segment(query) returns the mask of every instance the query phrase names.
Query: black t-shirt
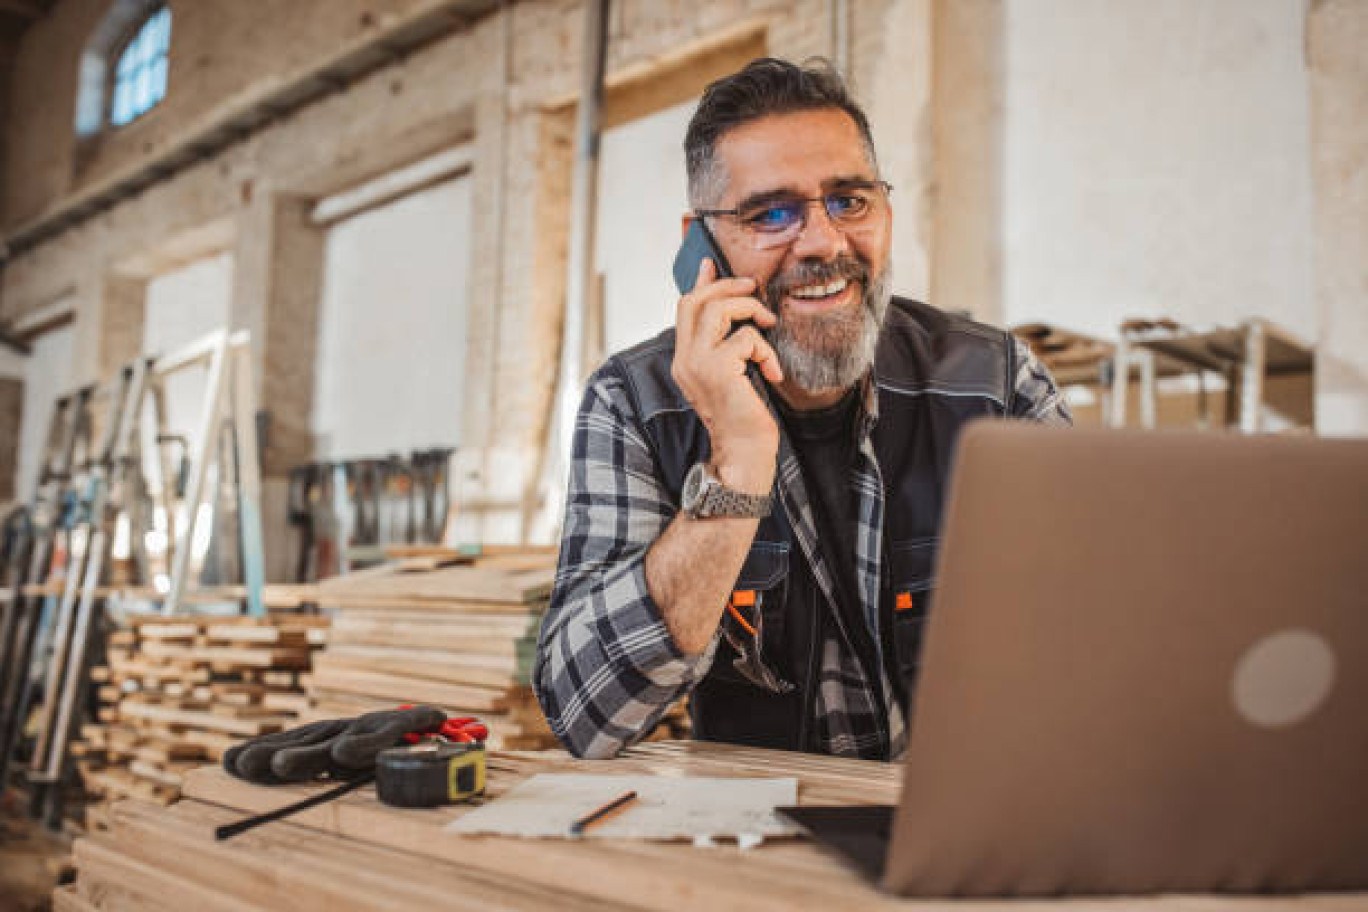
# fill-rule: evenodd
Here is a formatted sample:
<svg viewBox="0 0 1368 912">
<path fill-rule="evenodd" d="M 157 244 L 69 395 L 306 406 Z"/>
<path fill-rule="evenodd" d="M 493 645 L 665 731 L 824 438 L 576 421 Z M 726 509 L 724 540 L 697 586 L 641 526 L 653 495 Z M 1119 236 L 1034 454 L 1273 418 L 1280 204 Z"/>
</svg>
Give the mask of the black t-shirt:
<svg viewBox="0 0 1368 912">
<path fill-rule="evenodd" d="M 800 411 L 791 408 L 778 397 L 774 399 L 801 467 L 813 510 L 819 545 L 835 577 L 836 595 L 843 625 L 853 638 L 857 654 L 869 674 L 876 674 L 875 644 L 863 615 L 856 563 L 855 543 L 857 539 L 857 493 L 853 484 L 854 465 L 857 451 L 856 420 L 859 413 L 857 389 L 853 388 L 836 404 L 824 409 Z"/>
</svg>

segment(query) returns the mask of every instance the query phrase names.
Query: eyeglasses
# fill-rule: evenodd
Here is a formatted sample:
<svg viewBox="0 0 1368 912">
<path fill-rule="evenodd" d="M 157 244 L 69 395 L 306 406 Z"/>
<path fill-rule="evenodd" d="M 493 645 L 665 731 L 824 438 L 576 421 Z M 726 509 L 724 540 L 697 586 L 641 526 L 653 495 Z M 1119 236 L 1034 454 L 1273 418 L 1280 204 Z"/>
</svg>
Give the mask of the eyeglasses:
<svg viewBox="0 0 1368 912">
<path fill-rule="evenodd" d="M 820 197 L 807 198 L 795 196 L 771 197 L 733 209 L 706 209 L 694 210 L 698 217 L 725 217 L 735 220 L 742 233 L 757 250 L 771 249 L 789 244 L 798 238 L 805 230 L 809 204 L 821 203 L 830 221 L 847 235 L 858 235 L 876 228 L 881 224 L 881 217 L 887 210 L 891 185 L 883 181 L 845 183 Z"/>
</svg>

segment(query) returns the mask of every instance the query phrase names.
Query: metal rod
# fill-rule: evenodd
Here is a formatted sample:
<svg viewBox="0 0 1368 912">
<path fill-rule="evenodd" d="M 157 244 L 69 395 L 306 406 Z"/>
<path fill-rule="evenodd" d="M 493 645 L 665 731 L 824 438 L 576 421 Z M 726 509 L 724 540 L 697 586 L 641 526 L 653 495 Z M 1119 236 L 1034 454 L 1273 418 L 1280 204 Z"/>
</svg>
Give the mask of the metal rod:
<svg viewBox="0 0 1368 912">
<path fill-rule="evenodd" d="M 1245 339 L 1241 369 L 1239 421 L 1240 431 L 1247 434 L 1258 434 L 1262 427 L 1262 411 L 1266 362 L 1266 335 L 1264 322 L 1258 319 L 1247 321 L 1243 328 Z"/>
<path fill-rule="evenodd" d="M 259 454 L 256 426 L 249 347 L 242 345 L 231 351 L 231 387 L 234 443 L 237 467 L 239 536 L 243 579 L 246 591 L 248 614 L 258 617 L 265 615 L 262 594 L 264 583 L 264 554 L 260 510 Z"/>
<path fill-rule="evenodd" d="M 584 378 L 583 353 L 586 305 L 594 264 L 594 241 L 601 128 L 601 110 L 606 64 L 609 0 L 587 0 L 585 7 L 585 27 L 582 54 L 583 65 L 576 129 L 576 152 L 572 188 L 572 206 L 566 280 L 566 296 L 557 382 L 543 463 L 541 484 L 552 523 L 558 520 L 558 507 L 564 492 L 564 481 L 580 389 Z"/>
<path fill-rule="evenodd" d="M 184 502 L 187 508 L 186 521 L 177 538 L 169 590 L 163 604 L 163 614 L 170 616 L 177 611 L 184 594 L 190 569 L 195 530 L 199 525 L 199 507 L 202 502 L 210 452 L 217 442 L 218 419 L 221 412 L 224 369 L 228 354 L 228 339 L 225 331 L 212 334 L 209 340 L 213 346 L 199 434 L 193 444 L 190 482 Z M 156 371 L 163 374 L 160 360 Z"/>
<path fill-rule="evenodd" d="M 1116 345 L 1113 357 L 1112 391 L 1108 425 L 1113 428 L 1124 428 L 1126 423 L 1127 401 L 1130 372 L 1130 353 L 1128 341 L 1123 331 Z"/>
</svg>

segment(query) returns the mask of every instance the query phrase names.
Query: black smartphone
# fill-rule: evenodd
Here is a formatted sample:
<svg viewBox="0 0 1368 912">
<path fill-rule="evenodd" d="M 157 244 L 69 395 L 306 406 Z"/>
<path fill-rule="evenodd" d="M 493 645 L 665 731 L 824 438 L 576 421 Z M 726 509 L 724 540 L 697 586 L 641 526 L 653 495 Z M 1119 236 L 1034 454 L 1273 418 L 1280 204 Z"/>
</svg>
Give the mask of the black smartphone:
<svg viewBox="0 0 1368 912">
<path fill-rule="evenodd" d="M 694 288 L 703 258 L 713 259 L 716 269 L 716 278 L 731 277 L 735 276 L 729 264 L 701 218 L 695 218 L 691 222 L 673 264 L 673 274 L 675 282 L 681 294 L 686 294 Z M 763 379 L 755 363 L 748 361 L 747 372 L 754 383 L 761 384 Z M 755 326 L 754 320 L 746 319 L 734 323 L 731 333 L 743 326 Z"/>
<path fill-rule="evenodd" d="M 716 267 L 716 277 L 730 277 L 734 275 L 725 257 L 721 252 L 701 218 L 694 218 L 688 229 L 673 264 L 673 276 L 680 293 L 685 295 L 692 290 L 696 282 L 699 268 L 703 259 L 712 259 Z"/>
</svg>

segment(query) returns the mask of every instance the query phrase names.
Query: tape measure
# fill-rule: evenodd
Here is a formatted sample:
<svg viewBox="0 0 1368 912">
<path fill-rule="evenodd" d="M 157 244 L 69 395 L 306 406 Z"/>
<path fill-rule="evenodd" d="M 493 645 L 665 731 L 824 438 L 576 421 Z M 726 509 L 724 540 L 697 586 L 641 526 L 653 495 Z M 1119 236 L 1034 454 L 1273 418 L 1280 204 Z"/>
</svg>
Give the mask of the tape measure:
<svg viewBox="0 0 1368 912">
<path fill-rule="evenodd" d="M 378 755 L 376 763 L 376 784 L 378 797 L 384 804 L 400 807 L 432 807 L 465 801 L 483 794 L 486 781 L 486 754 L 483 742 L 459 743 L 436 739 L 385 750 Z"/>
</svg>

